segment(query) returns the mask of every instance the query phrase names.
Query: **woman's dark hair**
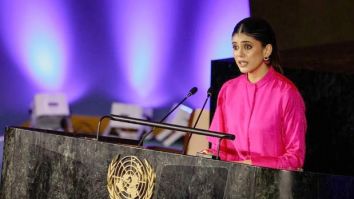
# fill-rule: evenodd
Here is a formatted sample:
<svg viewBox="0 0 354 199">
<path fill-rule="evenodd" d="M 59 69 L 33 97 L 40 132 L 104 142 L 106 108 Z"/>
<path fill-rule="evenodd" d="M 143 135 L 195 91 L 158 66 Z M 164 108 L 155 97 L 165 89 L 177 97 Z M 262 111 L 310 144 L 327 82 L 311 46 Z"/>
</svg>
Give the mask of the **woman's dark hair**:
<svg viewBox="0 0 354 199">
<path fill-rule="evenodd" d="M 272 45 L 272 52 L 269 58 L 269 64 L 267 65 L 272 65 L 277 71 L 282 73 L 283 71 L 280 65 L 279 53 L 277 44 L 274 31 L 273 30 L 270 24 L 265 20 L 260 18 L 253 17 L 249 17 L 240 21 L 235 27 L 233 31 L 232 36 L 233 36 L 238 33 L 242 33 L 254 38 L 255 39 L 261 42 L 263 46 L 267 46 L 265 45 L 270 44 Z"/>
</svg>

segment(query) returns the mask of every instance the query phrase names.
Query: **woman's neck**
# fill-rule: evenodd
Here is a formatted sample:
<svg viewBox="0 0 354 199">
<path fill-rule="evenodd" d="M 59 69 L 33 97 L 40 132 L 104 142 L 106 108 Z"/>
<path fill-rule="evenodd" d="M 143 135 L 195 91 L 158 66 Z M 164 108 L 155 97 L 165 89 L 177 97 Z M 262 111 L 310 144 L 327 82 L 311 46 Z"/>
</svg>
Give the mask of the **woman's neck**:
<svg viewBox="0 0 354 199">
<path fill-rule="evenodd" d="M 247 74 L 248 80 L 252 83 L 256 83 L 264 77 L 267 73 L 269 69 L 269 67 L 264 63 L 262 63 L 258 68 L 253 71 L 252 71 Z"/>
</svg>

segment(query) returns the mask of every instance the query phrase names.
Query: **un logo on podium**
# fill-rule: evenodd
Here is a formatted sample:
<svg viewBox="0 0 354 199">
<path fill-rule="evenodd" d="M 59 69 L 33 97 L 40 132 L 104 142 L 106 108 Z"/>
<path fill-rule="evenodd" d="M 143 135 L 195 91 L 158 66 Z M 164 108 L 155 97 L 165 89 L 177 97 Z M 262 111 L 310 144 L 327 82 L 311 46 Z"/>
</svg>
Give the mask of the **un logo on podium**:
<svg viewBox="0 0 354 199">
<path fill-rule="evenodd" d="M 107 186 L 110 198 L 113 199 L 149 199 L 152 197 L 155 181 L 156 175 L 152 168 L 149 164 L 144 158 L 143 162 L 134 156 L 128 156 L 121 158 L 117 155 L 112 161 L 109 166 L 107 176 Z"/>
</svg>

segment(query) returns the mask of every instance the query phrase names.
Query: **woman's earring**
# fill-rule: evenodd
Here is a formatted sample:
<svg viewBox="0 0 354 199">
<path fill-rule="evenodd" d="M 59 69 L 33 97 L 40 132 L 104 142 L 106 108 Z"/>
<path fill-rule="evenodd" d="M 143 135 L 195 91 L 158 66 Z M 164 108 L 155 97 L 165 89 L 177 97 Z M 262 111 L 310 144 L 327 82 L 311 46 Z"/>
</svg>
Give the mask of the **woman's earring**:
<svg viewBox="0 0 354 199">
<path fill-rule="evenodd" d="M 269 65 L 270 64 L 270 60 L 269 57 L 264 57 L 263 59 L 265 64 Z"/>
</svg>

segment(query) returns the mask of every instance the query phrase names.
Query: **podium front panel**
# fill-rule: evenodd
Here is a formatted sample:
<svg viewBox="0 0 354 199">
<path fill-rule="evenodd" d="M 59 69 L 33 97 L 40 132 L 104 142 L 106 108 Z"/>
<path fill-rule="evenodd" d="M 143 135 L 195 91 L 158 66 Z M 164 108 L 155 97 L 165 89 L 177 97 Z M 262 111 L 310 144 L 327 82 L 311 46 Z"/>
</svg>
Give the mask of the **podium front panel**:
<svg viewBox="0 0 354 199">
<path fill-rule="evenodd" d="M 354 198 L 354 184 L 353 177 L 329 175 L 306 172 L 294 172 L 264 168 L 191 156 L 182 155 L 144 149 L 135 146 L 98 141 L 92 138 L 69 136 L 63 133 L 30 129 L 8 128 L 6 132 L 1 184 L 1 199 L 24 198 L 109 198 L 109 193 L 107 187 L 107 174 L 109 166 L 113 159 L 118 156 L 121 158 L 131 156 L 149 163 L 156 176 L 153 186 L 152 198 L 285 198 L 335 198 L 338 194 L 343 198 Z"/>
</svg>

